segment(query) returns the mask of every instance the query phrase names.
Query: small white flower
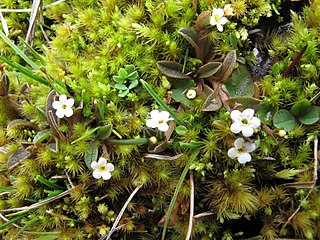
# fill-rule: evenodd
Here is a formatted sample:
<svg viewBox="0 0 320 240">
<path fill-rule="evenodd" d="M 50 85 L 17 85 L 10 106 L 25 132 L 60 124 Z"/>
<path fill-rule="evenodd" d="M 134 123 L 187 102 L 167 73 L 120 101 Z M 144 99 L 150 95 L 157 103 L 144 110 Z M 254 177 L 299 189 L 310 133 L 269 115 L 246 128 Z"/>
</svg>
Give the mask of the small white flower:
<svg viewBox="0 0 320 240">
<path fill-rule="evenodd" d="M 230 128 L 233 133 L 237 133 L 242 132 L 242 133 L 245 137 L 249 137 L 253 135 L 254 131 L 254 129 L 259 127 L 261 123 L 259 118 L 253 116 L 254 114 L 254 110 L 252 109 L 245 109 L 242 113 L 238 110 L 233 110 L 231 113 L 231 117 L 234 122 L 232 124 Z"/>
<path fill-rule="evenodd" d="M 233 10 L 234 10 L 231 6 L 231 4 L 227 4 L 225 5 L 223 11 L 224 9 L 224 15 L 227 16 L 233 16 L 234 15 Z"/>
<path fill-rule="evenodd" d="M 107 161 L 105 158 L 101 157 L 98 159 L 98 163 L 97 161 L 93 161 L 91 164 L 91 166 L 94 170 L 93 173 L 93 177 L 97 179 L 100 179 L 101 177 L 105 180 L 109 180 L 111 177 L 111 173 L 114 169 L 114 165 L 111 163 L 107 163 Z"/>
<path fill-rule="evenodd" d="M 249 153 L 254 151 L 256 148 L 255 144 L 254 143 L 246 142 L 245 141 L 243 138 L 239 138 L 235 140 L 234 145 L 235 147 L 232 148 L 228 150 L 228 156 L 233 159 L 238 157 L 238 161 L 242 164 L 246 163 L 251 161 L 251 156 Z"/>
<path fill-rule="evenodd" d="M 59 101 L 54 101 L 52 104 L 52 106 L 55 110 L 56 108 L 56 114 L 58 118 L 63 118 L 64 116 L 69 117 L 70 117 L 74 114 L 73 113 L 72 107 L 74 103 L 74 99 L 72 98 L 67 99 L 67 96 L 65 95 L 60 95 L 59 97 Z"/>
<path fill-rule="evenodd" d="M 189 89 L 186 94 L 186 97 L 189 99 L 193 99 L 197 96 L 197 92 L 193 89 Z"/>
<path fill-rule="evenodd" d="M 151 128 L 157 128 L 161 131 L 166 132 L 169 128 L 168 124 L 166 123 L 170 120 L 173 120 L 173 118 L 170 118 L 170 114 L 166 111 L 162 111 L 160 112 L 157 110 L 152 110 L 150 114 L 151 117 L 152 118 L 146 121 L 146 125 Z"/>
<path fill-rule="evenodd" d="M 215 8 L 214 10 L 213 8 L 212 15 L 210 20 L 210 24 L 214 26 L 216 25 L 219 31 L 221 32 L 223 31 L 223 27 L 222 25 L 226 24 L 228 20 L 226 19 L 228 18 L 224 17 L 224 10 L 220 8 Z"/>
</svg>

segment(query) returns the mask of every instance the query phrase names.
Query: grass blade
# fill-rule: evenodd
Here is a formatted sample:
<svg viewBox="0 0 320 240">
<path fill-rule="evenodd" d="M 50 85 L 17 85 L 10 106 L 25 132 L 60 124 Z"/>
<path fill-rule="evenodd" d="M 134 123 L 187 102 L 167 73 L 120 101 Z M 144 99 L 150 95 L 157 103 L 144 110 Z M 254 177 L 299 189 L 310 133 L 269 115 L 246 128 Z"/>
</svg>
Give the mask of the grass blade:
<svg viewBox="0 0 320 240">
<path fill-rule="evenodd" d="M 43 59 L 41 55 L 36 52 L 31 46 L 20 37 L 19 36 L 19 40 L 23 42 L 23 43 L 29 51 L 33 54 L 36 59 L 40 61 L 43 66 L 47 65 L 46 64 L 45 60 Z"/>
<path fill-rule="evenodd" d="M 26 215 L 20 215 L 22 216 L 18 216 L 0 225 L 0 229 L 2 229 L 8 226 L 21 219 Z"/>
<path fill-rule="evenodd" d="M 0 60 L 6 63 L 13 68 L 14 68 L 18 70 L 23 74 L 28 77 L 36 81 L 45 85 L 50 86 L 50 84 L 46 79 L 39 76 L 33 72 L 24 67 L 17 63 L 13 63 L 7 59 L 1 56 L 0 55 Z"/>
<path fill-rule="evenodd" d="M 168 106 L 163 101 L 154 91 L 148 83 L 141 79 L 140 78 L 140 82 L 141 82 L 143 86 L 155 100 L 163 109 L 170 113 L 170 114 L 179 125 L 184 125 L 178 118 L 177 116 L 172 109 Z"/>
<path fill-rule="evenodd" d="M 189 159 L 181 175 L 177 185 L 173 196 L 170 203 L 169 208 L 167 213 L 165 222 L 163 227 L 162 238 L 160 239 L 164 240 L 167 228 L 171 215 L 174 205 L 177 199 L 178 194 L 180 190 L 184 180 L 188 172 L 190 164 L 193 162 L 198 155 L 199 153 L 199 151 L 195 151 Z"/>
<path fill-rule="evenodd" d="M 73 144 L 91 135 L 95 132 L 101 128 L 101 126 L 99 126 L 89 131 L 83 135 L 79 138 L 75 140 L 72 142 L 70 143 Z"/>
<path fill-rule="evenodd" d="M 16 45 L 1 31 L 0 32 L 0 36 L 15 52 L 26 62 L 33 68 L 35 69 L 39 69 L 40 67 L 29 58 L 20 48 Z"/>
</svg>

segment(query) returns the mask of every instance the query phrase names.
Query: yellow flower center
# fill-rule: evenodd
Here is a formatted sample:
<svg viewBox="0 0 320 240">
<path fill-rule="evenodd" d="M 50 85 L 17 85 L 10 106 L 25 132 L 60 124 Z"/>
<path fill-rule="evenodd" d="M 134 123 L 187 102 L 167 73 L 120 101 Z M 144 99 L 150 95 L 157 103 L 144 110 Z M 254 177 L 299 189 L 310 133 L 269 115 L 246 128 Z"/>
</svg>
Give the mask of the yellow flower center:
<svg viewBox="0 0 320 240">
<path fill-rule="evenodd" d="M 158 124 L 160 124 L 164 123 L 164 122 L 163 118 L 162 120 L 158 120 Z"/>
<path fill-rule="evenodd" d="M 67 107 L 67 105 L 66 104 L 62 104 L 61 107 L 62 109 L 66 109 Z"/>
<path fill-rule="evenodd" d="M 245 153 L 246 151 L 244 147 L 243 146 L 239 148 L 238 147 L 237 152 L 241 154 L 241 153 Z"/>
<path fill-rule="evenodd" d="M 102 172 L 106 171 L 106 166 L 104 165 L 100 165 L 98 169 L 99 169 L 100 172 Z"/>
<path fill-rule="evenodd" d="M 241 123 L 245 125 L 249 123 L 248 119 L 244 118 L 242 120 L 241 118 Z"/>
</svg>

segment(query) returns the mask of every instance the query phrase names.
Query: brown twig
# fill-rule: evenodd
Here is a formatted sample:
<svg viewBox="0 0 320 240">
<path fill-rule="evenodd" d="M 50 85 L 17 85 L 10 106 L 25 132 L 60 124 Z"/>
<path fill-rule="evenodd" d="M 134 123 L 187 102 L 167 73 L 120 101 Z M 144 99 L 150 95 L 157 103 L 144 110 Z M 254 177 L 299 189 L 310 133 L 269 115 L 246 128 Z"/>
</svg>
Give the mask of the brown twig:
<svg viewBox="0 0 320 240">
<path fill-rule="evenodd" d="M 11 212 L 27 210 L 28 211 L 30 210 L 38 207 L 49 203 L 61 198 L 69 194 L 73 189 L 74 188 L 67 190 L 53 197 L 36 203 L 29 206 L 14 208 L 10 209 L 0 210 L 0 212 L 4 213 L 8 213 Z"/>
<path fill-rule="evenodd" d="M 193 170 L 191 170 L 189 171 L 190 179 L 190 211 L 189 222 L 188 231 L 186 236 L 186 240 L 189 240 L 191 238 L 193 225 L 194 207 L 194 177 Z"/>
<path fill-rule="evenodd" d="M 117 226 L 127 206 L 130 202 L 131 200 L 138 191 L 142 186 L 142 184 L 137 187 L 136 188 L 131 194 L 128 198 L 124 205 L 123 206 L 112 227 L 110 231 L 104 236 L 99 239 L 100 240 L 108 240 L 114 232 L 115 232 L 117 228 L 118 230 Z"/>
</svg>

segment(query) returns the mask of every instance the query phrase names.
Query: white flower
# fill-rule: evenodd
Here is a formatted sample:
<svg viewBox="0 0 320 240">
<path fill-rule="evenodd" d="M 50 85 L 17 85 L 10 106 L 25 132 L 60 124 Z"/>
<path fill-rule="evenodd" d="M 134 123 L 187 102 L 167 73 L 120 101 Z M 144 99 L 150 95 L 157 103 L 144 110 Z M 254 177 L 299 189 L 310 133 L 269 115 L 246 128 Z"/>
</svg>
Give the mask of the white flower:
<svg viewBox="0 0 320 240">
<path fill-rule="evenodd" d="M 259 118 L 253 116 L 254 114 L 254 110 L 252 109 L 245 109 L 242 113 L 238 110 L 233 110 L 231 113 L 231 117 L 234 122 L 232 124 L 230 128 L 233 133 L 237 133 L 242 132 L 242 133 L 245 137 L 249 137 L 253 135 L 254 131 L 254 129 L 259 127 L 261 123 Z"/>
<path fill-rule="evenodd" d="M 189 89 L 186 94 L 186 97 L 189 99 L 194 99 L 196 97 L 197 93 L 194 89 Z"/>
<path fill-rule="evenodd" d="M 210 24 L 214 26 L 216 25 L 219 31 L 221 32 L 223 31 L 223 27 L 222 25 L 226 24 L 228 20 L 226 19 L 228 18 L 224 17 L 224 10 L 220 8 L 215 8 L 214 10 L 213 8 L 212 15 L 210 20 Z"/>
<path fill-rule="evenodd" d="M 228 156 L 233 159 L 238 157 L 238 161 L 242 164 L 246 163 L 251 161 L 251 156 L 249 153 L 254 151 L 256 148 L 255 144 L 254 143 L 246 142 L 245 141 L 243 138 L 239 138 L 235 140 L 234 145 L 235 147 L 228 150 Z"/>
<path fill-rule="evenodd" d="M 157 110 L 152 110 L 150 114 L 151 117 L 152 118 L 146 121 L 146 125 L 151 128 L 157 128 L 161 131 L 166 132 L 169 128 L 168 124 L 166 123 L 170 120 L 173 120 L 173 118 L 170 118 L 170 114 L 166 111 L 162 111 L 160 112 Z"/>
<path fill-rule="evenodd" d="M 233 10 L 234 10 L 231 6 L 231 4 L 227 4 L 226 6 L 225 4 L 223 11 L 224 9 L 224 15 L 227 16 L 233 16 L 234 15 Z"/>
<path fill-rule="evenodd" d="M 285 130 L 281 129 L 280 131 L 279 129 L 278 135 L 281 137 L 287 136 L 285 135 L 287 134 Z"/>
<path fill-rule="evenodd" d="M 109 180 L 111 177 L 111 173 L 114 169 L 114 165 L 111 163 L 107 163 L 107 161 L 105 158 L 101 157 L 98 159 L 98 163 L 97 161 L 93 161 L 91 164 L 91 166 L 94 170 L 93 173 L 93 177 L 97 179 L 100 179 L 101 177 L 105 180 Z"/>
<path fill-rule="evenodd" d="M 56 114 L 58 118 L 63 118 L 64 116 L 69 117 L 71 117 L 73 113 L 72 107 L 74 103 L 74 99 L 72 98 L 67 99 L 67 96 L 65 95 L 60 95 L 59 97 L 59 101 L 54 101 L 52 104 L 52 106 L 55 110 L 56 108 Z"/>
</svg>

